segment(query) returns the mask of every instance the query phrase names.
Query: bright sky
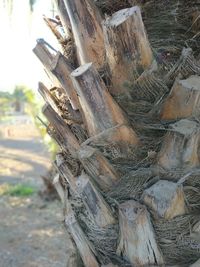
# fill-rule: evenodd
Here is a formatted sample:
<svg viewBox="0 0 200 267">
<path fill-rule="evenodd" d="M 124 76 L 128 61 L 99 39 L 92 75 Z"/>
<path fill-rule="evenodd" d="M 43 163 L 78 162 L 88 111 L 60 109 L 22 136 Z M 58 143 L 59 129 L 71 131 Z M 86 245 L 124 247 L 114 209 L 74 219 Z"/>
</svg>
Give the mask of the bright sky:
<svg viewBox="0 0 200 267">
<path fill-rule="evenodd" d="M 43 71 L 42 65 L 33 53 L 32 50 L 36 43 L 36 38 L 43 38 L 57 49 L 57 43 L 50 31 L 43 21 L 42 16 L 44 14 L 52 17 L 52 12 L 51 1 L 43 0 L 37 0 L 35 5 L 33 14 L 30 16 L 28 0 L 14 0 L 13 13 L 10 19 L 3 4 L 4 0 L 0 0 L 0 91 L 13 91 L 15 84 L 24 84 L 37 91 L 37 85 L 39 80 L 44 80 L 46 77 Z"/>
</svg>

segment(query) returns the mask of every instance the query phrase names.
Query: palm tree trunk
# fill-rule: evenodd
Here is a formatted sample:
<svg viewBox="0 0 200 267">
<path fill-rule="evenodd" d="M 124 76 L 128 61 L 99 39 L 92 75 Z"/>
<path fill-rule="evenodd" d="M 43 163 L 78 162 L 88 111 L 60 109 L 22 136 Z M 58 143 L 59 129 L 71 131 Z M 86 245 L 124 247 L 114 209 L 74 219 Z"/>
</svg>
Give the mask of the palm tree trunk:
<svg viewBox="0 0 200 267">
<path fill-rule="evenodd" d="M 65 225 L 73 244 L 73 255 L 79 255 L 82 261 L 69 257 L 69 266 L 99 267 L 104 266 L 170 266 L 177 264 L 188 266 L 200 258 L 200 204 L 200 129 L 199 125 L 200 105 L 200 64 L 196 58 L 198 38 L 194 44 L 189 37 L 197 26 L 193 11 L 188 1 L 176 1 L 172 4 L 162 0 L 157 4 L 153 1 L 103 1 L 79 0 L 77 1 L 56 1 L 64 28 L 67 32 L 66 21 L 72 31 L 77 51 L 79 66 L 72 66 L 67 58 L 52 49 L 50 45 L 39 42 L 34 51 L 45 67 L 59 82 L 61 86 L 51 89 L 40 83 L 39 90 L 46 103 L 42 111 L 49 121 L 48 131 L 60 146 L 61 152 L 57 155 L 55 163 L 58 173 L 54 183 L 64 206 Z M 184 41 L 194 49 L 184 48 Z M 187 18 L 179 18 L 186 11 Z M 168 43 L 170 34 L 174 43 Z M 164 16 L 159 17 L 158 11 Z M 113 16 L 108 17 L 104 12 Z M 140 6 L 130 7 L 135 4 Z M 63 17 L 68 12 L 67 18 Z"/>
</svg>

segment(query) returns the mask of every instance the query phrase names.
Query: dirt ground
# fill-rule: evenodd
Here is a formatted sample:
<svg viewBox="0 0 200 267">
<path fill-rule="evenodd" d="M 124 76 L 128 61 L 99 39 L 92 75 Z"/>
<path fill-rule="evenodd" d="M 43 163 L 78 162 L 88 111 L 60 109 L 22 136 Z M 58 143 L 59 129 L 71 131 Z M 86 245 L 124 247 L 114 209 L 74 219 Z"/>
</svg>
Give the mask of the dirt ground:
<svg viewBox="0 0 200 267">
<path fill-rule="evenodd" d="M 36 189 L 36 191 L 33 195 L 24 197 L 20 196 L 15 196 L 0 194 L 0 267 L 66 267 L 67 236 L 62 225 L 62 208 L 60 202 L 57 200 L 50 202 L 46 202 L 38 196 L 38 191 L 43 188 L 43 183 L 39 175 L 45 174 L 50 165 L 49 156 L 44 146 L 41 141 L 37 132 L 32 123 L 28 120 L 26 123 L 18 118 L 14 124 L 0 125 L 0 191 L 6 185 L 13 186 L 19 184 L 26 184 Z"/>
</svg>

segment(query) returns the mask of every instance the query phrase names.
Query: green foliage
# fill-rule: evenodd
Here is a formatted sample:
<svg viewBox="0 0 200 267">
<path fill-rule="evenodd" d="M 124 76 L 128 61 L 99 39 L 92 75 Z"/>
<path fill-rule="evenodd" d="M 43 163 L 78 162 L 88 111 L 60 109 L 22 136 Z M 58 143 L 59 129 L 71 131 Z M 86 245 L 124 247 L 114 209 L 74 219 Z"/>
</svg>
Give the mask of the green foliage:
<svg viewBox="0 0 200 267">
<path fill-rule="evenodd" d="M 36 191 L 37 190 L 33 187 L 29 185 L 21 184 L 13 186 L 10 185 L 8 186 L 7 187 L 3 193 L 5 195 L 16 196 L 20 197 L 24 197 L 29 196 L 35 193 Z"/>
<path fill-rule="evenodd" d="M 25 86 L 21 85 L 17 85 L 15 88 L 14 93 L 13 91 L 12 97 L 16 100 L 24 101 L 28 100 L 26 98 L 25 91 L 27 90 Z"/>
<path fill-rule="evenodd" d="M 8 98 L 4 97 L 1 98 L 1 95 L 0 98 L 0 115 L 5 115 L 10 109 L 10 104 L 9 106 L 10 100 Z M 4 117 L 5 116 L 0 116 L 0 121 L 2 121 Z"/>
</svg>

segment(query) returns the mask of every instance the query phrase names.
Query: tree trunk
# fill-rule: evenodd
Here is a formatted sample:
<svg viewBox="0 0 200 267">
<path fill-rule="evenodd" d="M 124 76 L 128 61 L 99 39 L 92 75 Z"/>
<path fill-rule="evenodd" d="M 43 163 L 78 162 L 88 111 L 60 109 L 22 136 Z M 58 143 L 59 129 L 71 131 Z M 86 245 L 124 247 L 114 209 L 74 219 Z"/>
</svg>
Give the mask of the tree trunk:
<svg viewBox="0 0 200 267">
<path fill-rule="evenodd" d="M 65 6 L 68 12 L 73 31 L 79 59 L 80 64 L 88 63 L 92 61 L 97 68 L 102 67 L 104 60 L 104 53 L 105 53 L 102 29 L 101 22 L 101 17 L 99 13 L 92 0 L 75 0 L 77 1 L 69 0 L 64 0 Z"/>
<path fill-rule="evenodd" d="M 200 68 L 199 59 L 193 56 L 199 53 L 200 42 L 194 34 L 197 30 L 198 15 L 194 20 L 193 5 L 198 8 L 194 1 L 183 1 L 169 4 L 164 1 L 139 1 L 141 7 L 134 6 L 138 1 L 62 0 L 56 1 L 62 24 L 66 31 L 72 31 L 80 66 L 72 66 L 70 61 L 44 41 L 39 40 L 34 52 L 47 70 L 60 83 L 51 91 L 43 84 L 39 83 L 39 91 L 46 103 L 42 111 L 49 121 L 48 131 L 62 149 L 56 156 L 55 165 L 59 174 L 54 179 L 54 184 L 64 206 L 66 228 L 73 242 L 73 247 L 68 266 L 102 267 L 163 266 L 192 266 L 200 257 L 199 205 L 200 199 L 200 180 L 199 176 L 200 158 L 200 129 L 199 125 L 200 105 L 199 85 L 200 79 Z M 61 85 L 69 101 L 61 105 L 59 95 Z M 82 262 L 74 261 L 77 250 Z M 183 48 L 184 44 L 191 45 L 194 50 L 194 55 L 191 48 Z M 107 65 L 103 68 L 105 56 Z"/>
<path fill-rule="evenodd" d="M 153 61 L 153 57 L 149 42 L 146 33 L 142 19 L 141 12 L 139 7 L 135 6 L 135 7 L 128 9 L 121 10 L 117 12 L 111 17 L 106 19 L 104 23 L 104 31 L 106 51 L 106 56 L 108 63 L 111 75 L 112 86 L 111 93 L 116 94 L 124 93 L 125 91 L 124 83 L 132 79 L 133 71 L 138 68 L 146 69 L 151 65 Z"/>
</svg>

